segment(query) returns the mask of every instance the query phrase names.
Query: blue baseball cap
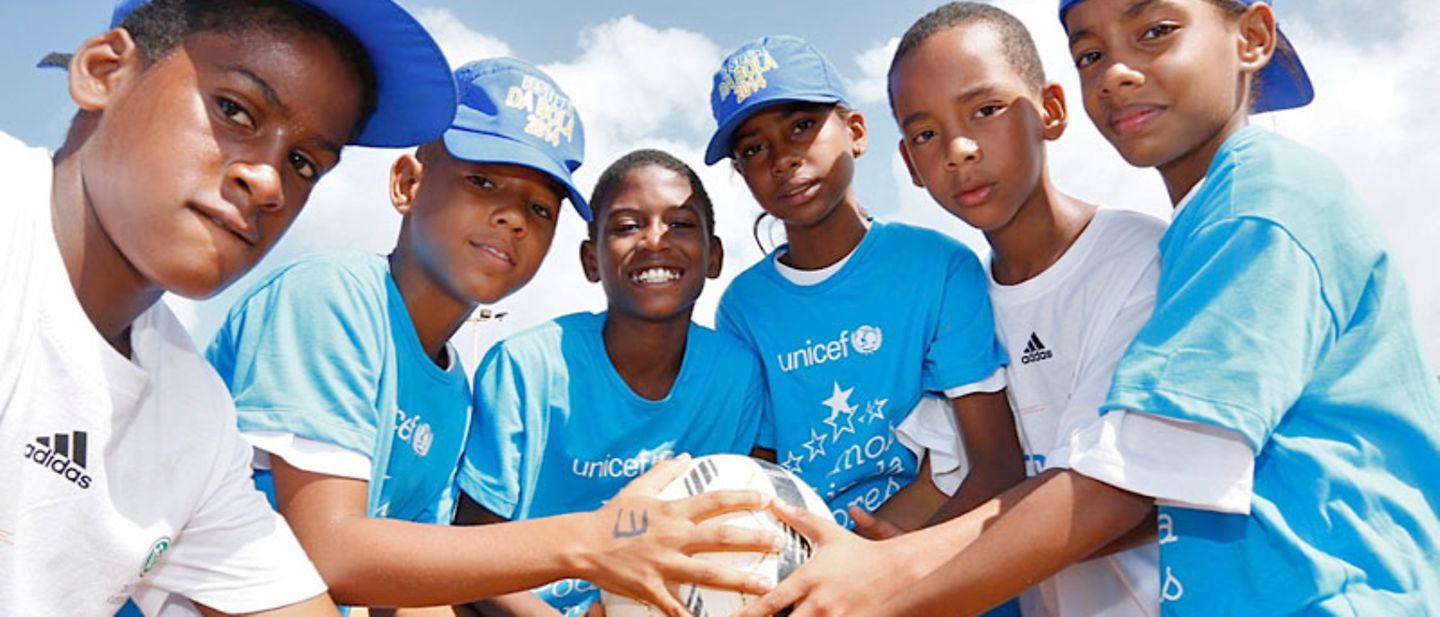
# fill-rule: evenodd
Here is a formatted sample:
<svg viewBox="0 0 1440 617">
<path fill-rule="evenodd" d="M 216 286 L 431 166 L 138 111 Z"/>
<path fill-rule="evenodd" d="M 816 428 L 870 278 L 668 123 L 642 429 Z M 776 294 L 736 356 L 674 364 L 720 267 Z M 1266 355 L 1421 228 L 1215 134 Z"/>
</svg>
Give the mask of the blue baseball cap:
<svg viewBox="0 0 1440 617">
<path fill-rule="evenodd" d="M 747 42 L 726 57 L 715 74 L 711 94 L 711 108 L 718 126 L 706 149 L 705 162 L 710 165 L 730 156 L 731 142 L 734 131 L 746 120 L 762 109 L 776 104 L 793 102 L 838 103 L 848 105 L 838 70 L 813 46 L 801 39 L 791 36 L 767 36 Z"/>
<path fill-rule="evenodd" d="M 1277 33 L 1280 39 L 1273 58 L 1257 75 L 1258 91 L 1253 110 L 1256 113 L 1302 107 L 1310 103 L 1314 97 L 1314 89 L 1295 49 L 1283 32 L 1279 30 L 1277 25 Z M 1068 10 L 1086 0 L 1059 0 L 1059 16 L 1062 26 L 1068 31 L 1065 21 Z M 1236 0 L 1248 7 L 1258 0 Z"/>
<path fill-rule="evenodd" d="M 447 60 L 433 39 L 420 23 L 403 8 L 391 0 L 293 0 L 326 15 L 351 33 L 367 53 L 376 77 L 376 108 L 350 144 L 379 147 L 408 147 L 432 141 L 447 128 L 455 111 L 456 91 Z M 150 0 L 119 0 L 112 15 L 111 28 L 118 27 L 124 19 Z M 52 53 L 40 62 L 41 67 L 65 66 L 69 60 L 68 56 Z"/>
<path fill-rule="evenodd" d="M 472 162 L 511 164 L 525 166 L 548 174 L 565 187 L 572 205 L 584 220 L 591 220 L 593 213 L 570 175 L 581 166 L 584 152 L 584 132 L 580 118 L 569 98 L 548 76 L 532 65 L 512 58 L 496 58 L 470 62 L 455 71 L 454 78 L 459 90 L 459 105 L 452 124 L 443 136 L 446 149 L 453 157 Z"/>
</svg>

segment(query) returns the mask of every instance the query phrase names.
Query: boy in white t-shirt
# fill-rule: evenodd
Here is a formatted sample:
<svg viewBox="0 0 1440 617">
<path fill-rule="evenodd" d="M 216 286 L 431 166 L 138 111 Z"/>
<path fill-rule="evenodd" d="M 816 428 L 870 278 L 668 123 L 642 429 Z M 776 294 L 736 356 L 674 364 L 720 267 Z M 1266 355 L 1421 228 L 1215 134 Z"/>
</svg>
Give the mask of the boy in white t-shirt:
<svg viewBox="0 0 1440 617">
<path fill-rule="evenodd" d="M 1097 418 L 1119 358 L 1153 309 L 1159 267 L 1157 245 L 1165 226 L 1160 220 L 1133 212 L 1100 209 L 1058 191 L 1050 181 L 1046 167 L 1045 142 L 1060 137 L 1067 123 L 1064 94 L 1058 84 L 1047 84 L 1032 40 L 1021 22 L 1000 9 L 977 3 L 951 3 L 920 18 L 902 38 L 890 69 L 890 99 L 902 133 L 901 152 L 916 185 L 924 187 L 943 208 L 983 232 L 992 249 L 989 270 L 997 333 L 1013 360 L 1006 370 L 1009 396 L 1030 477 L 1067 462 L 1070 437 Z M 1144 616 L 1158 614 L 1158 550 L 1152 538 L 1142 545 L 1071 566 L 1021 596 L 1024 615 Z M 963 449 L 951 414 L 927 412 L 924 406 L 900 427 L 902 439 L 917 449 L 929 451 L 936 486 L 951 493 L 965 475 Z M 932 522 L 940 522 L 962 513 L 946 505 Z M 1136 535 L 1153 536 L 1153 519 Z M 867 521 L 878 536 L 884 521 Z"/>
<path fill-rule="evenodd" d="M 449 123 L 455 94 L 446 60 L 424 29 L 400 7 L 386 0 L 153 0 L 125 0 L 114 12 L 112 29 L 85 41 L 68 61 L 68 91 L 79 108 L 63 146 L 53 157 L 0 134 L 0 184 L 7 192 L 6 222 L 0 226 L 0 540 L 0 614 L 28 616 L 112 615 L 130 595 L 154 590 L 188 598 L 213 613 L 335 615 L 324 584 L 287 527 L 250 483 L 251 448 L 240 437 L 230 396 L 160 298 L 166 291 L 197 298 L 215 294 L 254 266 L 292 223 L 318 180 L 338 163 L 342 145 L 407 146 L 435 139 Z"/>
</svg>

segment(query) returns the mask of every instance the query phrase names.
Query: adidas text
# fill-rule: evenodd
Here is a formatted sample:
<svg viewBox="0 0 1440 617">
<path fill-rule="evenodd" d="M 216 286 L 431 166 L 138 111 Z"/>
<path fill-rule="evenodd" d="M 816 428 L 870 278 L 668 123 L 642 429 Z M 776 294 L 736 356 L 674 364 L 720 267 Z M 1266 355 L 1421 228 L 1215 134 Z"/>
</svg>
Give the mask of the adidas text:
<svg viewBox="0 0 1440 617">
<path fill-rule="evenodd" d="M 86 474 L 84 469 L 76 464 L 69 458 L 59 455 L 49 448 L 38 447 L 34 444 L 25 444 L 24 454 L 25 458 L 47 468 L 75 484 L 82 489 L 89 489 L 91 482 L 91 477 Z"/>
</svg>

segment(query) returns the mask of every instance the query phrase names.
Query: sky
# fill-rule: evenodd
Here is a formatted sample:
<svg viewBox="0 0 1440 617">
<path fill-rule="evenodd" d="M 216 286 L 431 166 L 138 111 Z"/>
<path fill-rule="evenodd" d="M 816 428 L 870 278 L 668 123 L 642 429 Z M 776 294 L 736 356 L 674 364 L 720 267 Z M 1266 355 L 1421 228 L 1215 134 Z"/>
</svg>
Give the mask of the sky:
<svg viewBox="0 0 1440 617">
<path fill-rule="evenodd" d="M 750 229 L 759 208 L 728 164 L 704 167 L 701 153 L 714 125 L 707 103 L 711 77 L 723 55 L 749 39 L 768 34 L 793 34 L 811 41 L 835 62 L 870 129 L 870 150 L 857 163 L 855 187 L 864 207 L 877 217 L 935 227 L 960 238 L 983 256 L 988 252 L 982 237 L 939 208 L 911 184 L 895 148 L 898 137 L 886 103 L 884 77 L 897 37 L 935 1 L 759 0 L 639 0 L 519 2 L 494 0 L 409 0 L 403 3 L 430 28 L 453 65 L 489 56 L 512 55 L 541 66 L 571 95 L 586 128 L 587 153 L 576 180 L 587 193 L 604 167 L 629 150 L 658 146 L 698 169 L 716 206 L 717 231 L 727 247 L 723 276 L 709 283 L 696 308 L 695 320 L 709 325 L 721 291 L 732 277 L 762 257 Z M 1432 112 L 1440 84 L 1440 1 L 1410 0 L 1365 4 L 1335 0 L 1277 0 L 1280 25 L 1300 53 L 1317 91 L 1316 101 L 1304 109 L 1257 116 L 1251 121 L 1312 146 L 1338 162 L 1392 245 L 1394 258 L 1407 277 L 1421 344 L 1433 368 L 1440 363 L 1440 218 L 1433 194 L 1440 161 L 1440 123 Z M 307 252 L 342 249 L 389 252 L 400 223 L 386 196 L 387 169 L 399 151 L 350 148 L 342 164 L 323 180 L 291 232 L 252 273 L 222 294 L 203 302 L 166 297 L 201 346 L 207 343 L 234 299 L 265 273 Z M 101 0 L 8 0 L 0 5 L 0 67 L 5 93 L 0 96 L 0 130 L 35 146 L 57 147 L 74 110 L 60 72 L 31 68 L 48 51 L 69 51 L 107 25 L 112 3 Z M 992 3 L 1017 15 L 1034 33 L 1047 74 L 1071 93 L 1070 128 L 1049 149 L 1050 174 L 1061 190 L 1108 207 L 1132 209 L 1168 219 L 1170 207 L 1157 172 L 1129 167 L 1097 133 L 1078 102 L 1078 84 L 1052 0 L 997 0 Z M 544 267 L 527 287 L 487 309 L 492 318 L 466 325 L 454 342 L 471 369 L 485 347 L 508 334 L 567 313 L 605 308 L 600 286 L 585 281 L 577 259 L 584 223 L 567 209 Z"/>
</svg>

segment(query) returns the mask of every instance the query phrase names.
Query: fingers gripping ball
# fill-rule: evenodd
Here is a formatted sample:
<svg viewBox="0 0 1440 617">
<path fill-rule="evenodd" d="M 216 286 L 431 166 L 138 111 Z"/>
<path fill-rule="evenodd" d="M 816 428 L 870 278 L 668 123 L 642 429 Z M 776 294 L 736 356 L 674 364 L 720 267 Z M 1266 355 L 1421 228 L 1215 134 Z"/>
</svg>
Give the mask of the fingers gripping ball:
<svg viewBox="0 0 1440 617">
<path fill-rule="evenodd" d="M 702 457 L 693 460 L 685 473 L 667 485 L 657 496 L 662 499 L 679 499 L 717 490 L 752 490 L 797 507 L 802 507 L 821 516 L 831 517 L 829 508 L 812 488 L 790 472 L 769 462 L 740 455 L 722 454 Z M 774 517 L 767 508 L 758 511 L 730 513 L 718 516 L 713 520 L 742 528 L 768 530 L 787 538 L 786 547 L 777 553 L 729 552 L 701 553 L 696 556 L 721 566 L 759 575 L 776 584 L 810 557 L 811 546 L 800 534 Z M 730 615 L 758 597 L 744 593 L 686 584 L 679 587 L 679 597 L 694 617 L 722 617 Z M 658 609 L 627 597 L 602 591 L 602 602 L 608 617 L 647 617 L 664 615 Z"/>
</svg>

